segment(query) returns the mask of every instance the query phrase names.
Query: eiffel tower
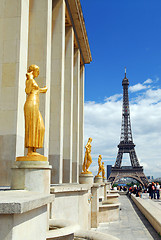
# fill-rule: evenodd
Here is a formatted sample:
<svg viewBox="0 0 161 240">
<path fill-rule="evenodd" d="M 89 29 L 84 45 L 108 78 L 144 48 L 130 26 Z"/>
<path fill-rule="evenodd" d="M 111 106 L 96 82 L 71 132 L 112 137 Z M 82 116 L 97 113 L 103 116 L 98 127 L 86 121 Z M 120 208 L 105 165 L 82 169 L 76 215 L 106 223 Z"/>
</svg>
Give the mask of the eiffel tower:
<svg viewBox="0 0 161 240">
<path fill-rule="evenodd" d="M 118 152 L 115 164 L 108 179 L 112 182 L 112 184 L 116 181 L 124 177 L 129 177 L 134 179 L 141 183 L 143 185 L 148 183 L 148 180 L 144 174 L 142 165 L 141 167 L 140 165 L 135 151 L 135 145 L 133 142 L 131 126 L 130 117 L 129 103 L 128 90 L 129 81 L 126 77 L 126 67 L 125 70 L 125 76 L 122 82 L 123 90 L 123 101 L 122 116 L 121 137 L 120 142 L 118 146 Z M 122 162 L 122 158 L 124 153 L 129 153 L 130 160 L 131 162 L 131 166 L 123 166 L 121 167 Z"/>
</svg>

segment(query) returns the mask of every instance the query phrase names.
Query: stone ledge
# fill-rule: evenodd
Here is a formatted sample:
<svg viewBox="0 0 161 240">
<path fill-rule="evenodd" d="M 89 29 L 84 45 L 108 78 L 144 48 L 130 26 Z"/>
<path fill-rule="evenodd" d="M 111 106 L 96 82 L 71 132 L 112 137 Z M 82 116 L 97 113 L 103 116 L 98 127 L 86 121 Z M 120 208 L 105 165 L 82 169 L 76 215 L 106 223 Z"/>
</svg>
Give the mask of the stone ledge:
<svg viewBox="0 0 161 240">
<path fill-rule="evenodd" d="M 161 234 L 161 209 L 158 205 L 158 204 L 154 202 L 150 199 L 147 199 L 145 200 L 141 198 L 136 197 L 132 194 L 131 193 L 131 198 L 142 213 L 147 219 L 151 224 L 156 231 L 160 234 Z"/>
<path fill-rule="evenodd" d="M 112 209 L 119 208 L 119 207 L 121 204 L 120 203 L 108 204 L 105 202 L 101 203 L 104 205 L 100 205 L 99 208 L 100 209 L 104 210 L 105 209 Z"/>
<path fill-rule="evenodd" d="M 127 191 L 119 191 L 119 195 L 127 195 Z"/>
<path fill-rule="evenodd" d="M 54 193 L 67 192 L 75 192 L 86 191 L 90 190 L 92 185 L 88 184 L 63 184 L 61 185 L 52 185 L 50 188 L 50 193 Z"/>
<path fill-rule="evenodd" d="M 50 228 L 53 227 L 57 227 L 57 229 L 47 231 L 47 240 L 56 238 L 56 239 L 60 237 L 67 237 L 65 238 L 63 239 L 67 239 L 66 238 L 68 239 L 68 236 L 72 235 L 73 234 L 74 236 L 74 232 L 79 230 L 80 228 L 80 226 L 79 225 L 72 222 L 68 220 L 62 219 L 49 219 L 49 224 Z"/>
<path fill-rule="evenodd" d="M 118 198 L 120 195 L 117 193 L 112 193 L 108 195 L 107 194 L 107 198 Z"/>
<path fill-rule="evenodd" d="M 111 240 L 119 240 L 119 239 L 109 234 L 107 234 L 95 231 L 87 230 L 89 231 L 87 231 L 81 230 L 77 231 L 74 235 L 77 237 L 94 240 L 108 240 L 106 239 Z"/>
<path fill-rule="evenodd" d="M 52 169 L 52 166 L 50 166 L 48 161 L 15 161 L 12 167 L 12 169 Z"/>
<path fill-rule="evenodd" d="M 92 188 L 99 188 L 100 186 L 101 185 L 97 183 L 93 183 Z"/>
<path fill-rule="evenodd" d="M 35 192 L 28 191 L 24 190 L 12 190 L 8 191 L 0 191 L 0 214 L 18 214 L 26 212 L 36 208 L 38 208 L 51 202 L 54 200 L 54 196 L 52 195 L 48 195 L 42 194 Z"/>
<path fill-rule="evenodd" d="M 107 194 L 115 194 L 120 192 L 117 190 L 107 190 Z"/>
<path fill-rule="evenodd" d="M 73 235 L 77 237 L 84 238 L 94 240 L 119 240 L 119 239 L 111 235 L 99 232 L 88 230 L 80 229 L 80 226 L 68 220 L 60 219 L 50 219 L 49 221 L 49 225 L 52 226 L 58 227 L 59 229 L 47 231 L 47 240 L 52 239 L 56 239 L 61 236 L 62 237 L 67 236 L 73 233 L 75 234 Z"/>
<path fill-rule="evenodd" d="M 101 202 L 103 203 L 101 204 L 114 204 L 118 203 L 119 198 L 119 194 L 111 194 L 107 195 L 105 200 Z"/>
</svg>

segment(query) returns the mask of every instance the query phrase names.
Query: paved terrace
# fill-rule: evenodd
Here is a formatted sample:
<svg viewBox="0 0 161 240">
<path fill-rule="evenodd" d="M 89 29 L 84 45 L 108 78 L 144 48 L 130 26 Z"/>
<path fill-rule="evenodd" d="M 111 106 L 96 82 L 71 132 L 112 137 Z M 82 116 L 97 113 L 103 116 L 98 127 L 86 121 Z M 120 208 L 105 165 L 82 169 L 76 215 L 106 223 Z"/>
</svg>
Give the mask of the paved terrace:
<svg viewBox="0 0 161 240">
<path fill-rule="evenodd" d="M 118 222 L 106 223 L 101 223 L 98 229 L 95 229 L 95 231 L 99 231 L 105 233 L 110 234 L 114 236 L 119 238 L 121 240 L 153 240 L 151 239 L 157 240 L 161 240 L 161 238 L 142 214 L 131 200 L 125 195 L 120 195 L 119 200 L 121 204 L 120 216 L 120 220 Z M 148 198 L 148 195 L 143 195 L 143 198 Z M 161 201 L 158 201 L 158 204 L 161 204 Z"/>
</svg>

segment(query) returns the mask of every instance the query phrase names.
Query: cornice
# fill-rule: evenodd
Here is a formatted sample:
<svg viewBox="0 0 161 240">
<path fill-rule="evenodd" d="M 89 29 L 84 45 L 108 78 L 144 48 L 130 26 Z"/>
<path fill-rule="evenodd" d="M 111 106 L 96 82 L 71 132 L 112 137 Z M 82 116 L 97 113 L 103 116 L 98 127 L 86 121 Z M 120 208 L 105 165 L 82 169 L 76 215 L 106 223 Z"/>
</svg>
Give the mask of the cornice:
<svg viewBox="0 0 161 240">
<path fill-rule="evenodd" d="M 92 60 L 90 48 L 87 34 L 84 20 L 81 6 L 80 1 L 81 0 L 65 0 L 67 8 L 68 11 L 70 16 L 74 31 L 77 43 L 80 50 L 82 60 L 84 64 L 90 63 Z"/>
</svg>

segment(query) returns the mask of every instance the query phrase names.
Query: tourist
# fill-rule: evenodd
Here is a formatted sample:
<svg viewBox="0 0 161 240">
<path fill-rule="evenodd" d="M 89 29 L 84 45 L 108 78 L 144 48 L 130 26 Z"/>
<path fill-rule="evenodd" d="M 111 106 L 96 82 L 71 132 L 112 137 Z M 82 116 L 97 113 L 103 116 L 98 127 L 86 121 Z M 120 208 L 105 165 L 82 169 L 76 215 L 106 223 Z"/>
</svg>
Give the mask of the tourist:
<svg viewBox="0 0 161 240">
<path fill-rule="evenodd" d="M 131 199 L 131 194 L 134 193 L 134 187 L 132 185 L 128 190 L 128 194 Z"/>
<path fill-rule="evenodd" d="M 137 185 L 134 185 L 133 192 L 133 194 L 137 194 Z"/>
<path fill-rule="evenodd" d="M 153 184 L 149 183 L 148 188 L 149 198 L 151 198 L 152 194 L 152 185 Z"/>
<path fill-rule="evenodd" d="M 129 191 L 130 193 L 132 190 L 132 186 L 130 186 Z"/>
<path fill-rule="evenodd" d="M 138 190 L 138 195 L 141 199 L 142 195 L 142 185 L 140 183 L 137 190 Z"/>
<path fill-rule="evenodd" d="M 157 199 L 161 198 L 160 197 L 160 186 L 158 182 L 157 182 L 156 187 L 156 189 Z"/>
<path fill-rule="evenodd" d="M 155 192 L 156 192 L 156 188 L 154 182 L 152 182 L 152 190 L 151 199 L 154 199 L 152 198 L 156 199 Z"/>
<path fill-rule="evenodd" d="M 146 183 L 143 188 L 143 192 L 146 193 L 147 193 L 148 185 Z"/>
</svg>

